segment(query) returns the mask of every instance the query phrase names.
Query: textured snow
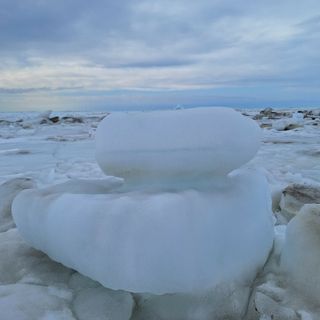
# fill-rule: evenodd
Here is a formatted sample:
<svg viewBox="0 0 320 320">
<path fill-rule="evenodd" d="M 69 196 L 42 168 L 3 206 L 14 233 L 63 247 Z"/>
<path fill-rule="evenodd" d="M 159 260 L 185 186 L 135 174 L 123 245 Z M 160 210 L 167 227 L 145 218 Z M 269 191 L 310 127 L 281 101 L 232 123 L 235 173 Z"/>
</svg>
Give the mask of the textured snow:
<svg viewBox="0 0 320 320">
<path fill-rule="evenodd" d="M 159 179 L 177 179 L 177 175 L 181 179 L 194 179 L 199 176 L 218 175 L 224 175 L 249 161 L 255 154 L 260 146 L 261 132 L 255 122 L 242 116 L 239 112 L 225 108 L 199 108 L 195 109 L 128 113 L 115 113 L 106 117 L 98 127 L 96 138 L 96 158 L 101 168 L 106 174 L 129 178 L 135 177 L 139 179 L 143 176 L 155 176 Z"/>
</svg>

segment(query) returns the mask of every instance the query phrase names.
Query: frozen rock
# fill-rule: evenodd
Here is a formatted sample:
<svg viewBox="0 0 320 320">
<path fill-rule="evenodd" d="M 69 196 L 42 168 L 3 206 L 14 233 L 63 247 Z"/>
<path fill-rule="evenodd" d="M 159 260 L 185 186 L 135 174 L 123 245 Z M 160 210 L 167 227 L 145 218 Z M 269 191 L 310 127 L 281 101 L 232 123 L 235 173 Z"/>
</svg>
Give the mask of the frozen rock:
<svg viewBox="0 0 320 320">
<path fill-rule="evenodd" d="M 304 204 L 311 204 L 313 203 L 320 204 L 320 188 L 314 185 L 300 184 L 291 184 L 283 190 L 280 202 L 280 207 L 283 212 L 288 215 L 296 215 Z"/>
<path fill-rule="evenodd" d="M 60 117 L 58 116 L 53 116 L 55 117 L 50 117 L 49 120 L 53 123 L 58 123 L 60 121 Z"/>
<path fill-rule="evenodd" d="M 264 117 L 268 118 L 269 119 L 278 119 L 290 115 L 290 113 L 289 112 L 277 111 L 273 110 L 273 108 L 268 107 L 260 111 L 260 113 L 255 115 L 254 119 L 258 120 L 263 118 Z"/>
<path fill-rule="evenodd" d="M 132 310 L 134 305 L 134 301 L 130 293 L 125 292 L 121 291 L 114 291 L 101 287 L 96 288 L 90 288 L 82 290 L 77 294 L 73 302 L 73 308 L 78 320 L 128 320 L 131 318 Z"/>
<path fill-rule="evenodd" d="M 272 128 L 278 131 L 283 131 L 290 130 L 303 126 L 303 115 L 301 119 L 301 117 L 299 113 L 294 113 L 291 118 L 288 118 L 276 120 L 272 123 Z"/>
<path fill-rule="evenodd" d="M 177 190 L 173 192 L 142 192 L 131 190 L 110 192 L 106 194 L 73 194 L 71 187 L 68 192 L 57 193 L 40 190 L 27 190 L 20 193 L 13 202 L 13 213 L 15 221 L 23 238 L 34 247 L 45 252 L 53 259 L 101 283 L 106 287 L 134 292 L 164 293 L 189 292 L 210 289 L 223 282 L 246 279 L 250 281 L 254 278 L 258 269 L 264 264 L 273 243 L 273 228 L 270 193 L 265 179 L 256 174 L 239 171 L 220 181 L 218 185 L 202 192 L 195 190 Z"/>
<path fill-rule="evenodd" d="M 62 298 L 51 288 L 37 285 L 15 284 L 8 285 L 0 285 L 0 314 L 1 320 L 27 320 L 44 319 L 67 320 L 76 320 L 73 316 L 69 306 L 70 301 L 68 299 Z"/>
<path fill-rule="evenodd" d="M 27 178 L 17 178 L 8 181 L 0 185 L 0 232 L 6 231 L 14 226 L 14 224 L 11 213 L 11 205 L 13 200 L 18 193 L 23 190 L 30 188 L 34 188 L 34 184 L 32 180 Z"/>
<path fill-rule="evenodd" d="M 252 120 L 231 109 L 225 108 L 198 108 L 191 109 L 149 112 L 123 113 L 114 113 L 105 118 L 99 125 L 96 135 L 96 158 L 99 165 L 106 174 L 129 178 L 135 178 L 139 180 L 146 177 L 159 179 L 182 180 L 194 180 L 200 178 L 216 175 L 222 176 L 248 162 L 256 153 L 260 145 L 261 131 L 258 125 Z"/>
<path fill-rule="evenodd" d="M 41 113 L 40 113 L 36 116 L 35 117 L 23 120 L 21 123 L 22 128 L 27 129 L 33 128 L 36 125 L 49 123 L 51 122 L 49 119 L 52 112 L 52 111 L 49 110 Z"/>
<path fill-rule="evenodd" d="M 281 266 L 289 281 L 293 286 L 319 306 L 320 286 L 320 276 L 319 272 L 320 264 L 320 204 L 305 204 L 302 208 L 298 215 L 297 215 L 289 222 L 286 233 L 286 237 L 281 259 Z"/>
<path fill-rule="evenodd" d="M 62 116 L 62 121 L 65 123 L 73 124 L 74 123 L 82 123 L 84 122 L 83 118 L 79 117 L 71 116 L 64 116 L 63 118 Z"/>
</svg>

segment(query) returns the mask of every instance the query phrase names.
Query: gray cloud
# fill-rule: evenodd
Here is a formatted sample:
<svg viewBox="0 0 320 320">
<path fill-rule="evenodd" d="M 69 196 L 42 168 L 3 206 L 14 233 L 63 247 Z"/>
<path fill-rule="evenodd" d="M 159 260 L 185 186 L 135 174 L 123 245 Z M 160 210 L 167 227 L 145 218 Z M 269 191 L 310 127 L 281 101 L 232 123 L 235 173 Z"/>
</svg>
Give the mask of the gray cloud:
<svg viewBox="0 0 320 320">
<path fill-rule="evenodd" d="M 58 92 L 71 91 L 80 90 L 84 88 L 82 87 L 78 86 L 80 87 L 62 87 L 52 88 L 48 87 L 28 88 L 1 88 L 0 86 L 0 94 L 14 95 L 19 94 L 33 93 L 46 92 Z"/>
<path fill-rule="evenodd" d="M 297 0 L 269 1 L 200 0 L 195 2 L 184 0 L 171 1 L 167 0 L 144 1 L 132 0 L 54 0 L 2 0 L 0 8 L 0 94 L 10 94 L 42 92 L 57 92 L 69 89 L 80 95 L 81 91 L 140 90 L 158 90 L 211 89 L 262 86 L 290 88 L 295 86 L 314 87 L 319 85 L 320 16 L 313 14 L 320 10 L 320 3 L 316 0 L 307 0 L 303 2 Z"/>
</svg>

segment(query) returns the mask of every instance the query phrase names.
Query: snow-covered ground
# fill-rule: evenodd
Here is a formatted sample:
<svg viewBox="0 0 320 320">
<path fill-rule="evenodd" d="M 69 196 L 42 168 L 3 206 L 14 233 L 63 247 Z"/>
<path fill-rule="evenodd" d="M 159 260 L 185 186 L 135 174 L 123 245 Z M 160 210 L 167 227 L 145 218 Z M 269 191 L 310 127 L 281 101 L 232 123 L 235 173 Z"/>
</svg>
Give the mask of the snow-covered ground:
<svg viewBox="0 0 320 320">
<path fill-rule="evenodd" d="M 0 113 L 0 320 L 18 319 L 117 319 L 239 319 L 239 314 L 244 319 L 294 319 L 315 320 L 320 319 L 320 266 L 319 205 L 302 206 L 307 203 L 320 203 L 320 110 L 311 110 L 292 114 L 292 110 L 275 111 L 241 110 L 247 117 L 254 118 L 263 129 L 263 143 L 258 153 L 244 168 L 256 169 L 266 176 L 272 191 L 275 229 L 274 248 L 267 262 L 253 283 L 240 286 L 230 284 L 216 288 L 216 292 L 156 295 L 131 293 L 111 290 L 69 268 L 53 261 L 44 254 L 27 245 L 15 227 L 11 215 L 11 202 L 20 191 L 35 186 L 41 188 L 75 179 L 106 179 L 96 161 L 94 139 L 97 126 L 106 114 L 98 113 L 58 113 L 52 114 L 16 113 Z M 287 238 L 285 232 L 289 221 Z M 292 218 L 301 210 L 296 219 Z"/>
</svg>

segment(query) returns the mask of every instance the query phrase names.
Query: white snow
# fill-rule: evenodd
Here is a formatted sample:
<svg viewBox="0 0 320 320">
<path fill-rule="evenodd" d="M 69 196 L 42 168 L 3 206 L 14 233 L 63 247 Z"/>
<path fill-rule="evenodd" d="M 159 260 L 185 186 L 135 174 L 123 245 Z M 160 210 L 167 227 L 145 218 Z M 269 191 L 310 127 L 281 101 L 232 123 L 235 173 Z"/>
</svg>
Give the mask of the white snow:
<svg viewBox="0 0 320 320">
<path fill-rule="evenodd" d="M 135 177 L 140 179 L 146 176 L 155 176 L 157 180 L 167 178 L 173 180 L 189 178 L 193 180 L 198 176 L 223 175 L 239 167 L 251 159 L 260 147 L 261 131 L 255 122 L 228 108 L 198 108 L 196 109 L 189 109 L 165 111 L 127 113 L 114 113 L 106 117 L 98 127 L 96 138 L 96 158 L 101 168 L 106 174 L 129 178 Z"/>
</svg>

